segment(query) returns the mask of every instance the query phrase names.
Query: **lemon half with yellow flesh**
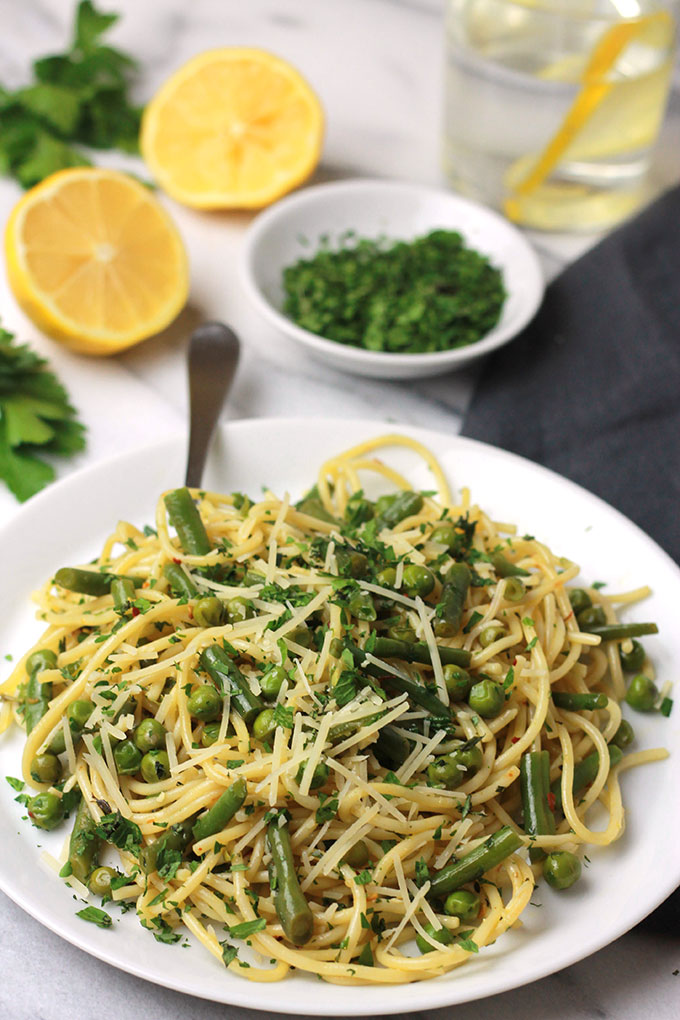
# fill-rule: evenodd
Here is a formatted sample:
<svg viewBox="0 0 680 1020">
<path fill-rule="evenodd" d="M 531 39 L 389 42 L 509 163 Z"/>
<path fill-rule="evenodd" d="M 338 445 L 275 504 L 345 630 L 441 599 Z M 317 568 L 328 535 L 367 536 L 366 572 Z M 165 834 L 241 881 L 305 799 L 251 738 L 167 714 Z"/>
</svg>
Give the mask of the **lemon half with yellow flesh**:
<svg viewBox="0 0 680 1020">
<path fill-rule="evenodd" d="M 140 142 L 142 154 L 160 187 L 177 201 L 196 208 L 257 208 L 267 205 L 303 182 L 317 166 L 321 151 L 325 119 L 318 99 L 306 80 L 287 62 L 265 51 L 246 48 L 224 48 L 203 53 L 189 61 L 169 79 L 144 110 Z"/>
<path fill-rule="evenodd" d="M 50 176 L 23 196 L 11 213 L 5 232 L 6 265 L 10 286 L 21 308 L 46 334 L 77 351 L 97 355 L 114 354 L 164 329 L 177 315 L 187 300 L 189 281 L 188 265 L 183 243 L 169 215 L 148 188 L 126 174 L 111 170 L 84 167 L 64 170 Z"/>
</svg>

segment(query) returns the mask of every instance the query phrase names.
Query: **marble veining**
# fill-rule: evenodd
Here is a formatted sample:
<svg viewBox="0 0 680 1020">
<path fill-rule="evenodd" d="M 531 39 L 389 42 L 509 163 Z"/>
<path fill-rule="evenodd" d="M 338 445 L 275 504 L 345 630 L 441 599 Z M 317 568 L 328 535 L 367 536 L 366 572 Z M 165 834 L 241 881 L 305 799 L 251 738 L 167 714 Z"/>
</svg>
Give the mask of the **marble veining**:
<svg viewBox="0 0 680 1020">
<path fill-rule="evenodd" d="M 135 54 L 140 63 L 139 101 L 146 99 L 177 66 L 197 52 L 218 45 L 251 45 L 269 49 L 297 65 L 317 90 L 327 111 L 328 125 L 323 159 L 315 179 L 320 181 L 360 175 L 399 178 L 440 185 L 439 142 L 441 107 L 443 0 L 190 0 L 101 0 L 124 15 L 112 34 L 112 42 Z M 15 306 L 3 280 L 0 289 L 4 325 L 17 330 L 55 363 L 90 429 L 90 451 L 75 463 L 58 467 L 61 475 L 156 435 L 180 429 L 187 403 L 183 351 L 188 332 L 201 318 L 223 318 L 234 326 L 244 342 L 243 357 L 226 415 L 233 418 L 278 415 L 328 415 L 401 421 L 457 433 L 479 369 L 408 383 L 389 383 L 346 376 L 314 362 L 265 326 L 245 301 L 237 275 L 239 248 L 251 214 L 202 214 L 166 202 L 190 249 L 193 285 L 189 307 L 169 331 L 103 365 L 77 359 L 41 338 Z M 118 971 L 62 941 L 0 893 L 0 1020 L 69 1020 L 74 1016 L 112 1020 L 133 1011 L 152 1020 L 259 1020 L 269 1014 L 205 1002 L 148 983 Z M 507 993 L 446 1011 L 465 1020 L 647 1020 L 677 1020 L 680 956 L 677 920 L 669 919 L 663 931 L 640 927 L 590 958 L 558 974 Z M 24 81 L 31 58 L 62 47 L 70 29 L 74 0 L 0 0 L 0 80 L 14 86 Z M 680 93 L 675 91 L 655 166 L 654 187 L 661 188 L 680 176 Z M 531 235 L 549 278 L 594 243 L 594 237 Z M 0 179 L 0 210 L 3 222 L 20 192 L 13 183 Z M 137 160 L 107 155 L 99 161 L 144 172 Z M 10 518 L 15 506 L 4 493 L 0 494 L 0 521 Z M 130 427 L 121 435 L 118 414 L 122 401 Z M 182 950 L 168 947 L 168 967 Z M 100 394 L 117 394 L 111 409 Z M 431 1019 L 445 1011 L 417 1013 Z"/>
</svg>

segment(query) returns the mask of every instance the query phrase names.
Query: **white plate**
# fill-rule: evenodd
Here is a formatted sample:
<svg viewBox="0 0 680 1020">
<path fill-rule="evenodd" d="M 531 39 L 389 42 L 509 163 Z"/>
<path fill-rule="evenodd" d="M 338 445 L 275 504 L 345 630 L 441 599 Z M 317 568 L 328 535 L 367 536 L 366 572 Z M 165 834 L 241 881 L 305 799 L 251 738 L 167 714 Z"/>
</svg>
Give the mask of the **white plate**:
<svg viewBox="0 0 680 1020">
<path fill-rule="evenodd" d="M 537 256 L 523 235 L 500 215 L 471 200 L 446 191 L 410 183 L 380 180 L 351 180 L 306 188 L 278 202 L 254 220 L 246 235 L 241 258 L 241 274 L 245 288 L 255 306 L 272 325 L 306 348 L 312 357 L 349 372 L 374 377 L 401 379 L 436 375 L 459 368 L 501 346 L 516 336 L 534 315 L 543 295 L 543 279 Z M 361 237 L 409 240 L 439 228 L 460 231 L 468 245 L 489 257 L 493 265 L 502 271 L 507 295 L 499 322 L 486 336 L 471 345 L 446 351 L 421 354 L 401 354 L 371 351 L 321 337 L 299 326 L 281 312 L 283 301 L 282 276 L 284 268 L 303 258 L 310 258 L 324 233 L 334 242 L 351 228 Z"/>
<path fill-rule="evenodd" d="M 0 886 L 18 904 L 69 942 L 121 969 L 179 991 L 235 1005 L 300 1014 L 361 1015 L 416 1011 L 474 1000 L 530 982 L 580 960 L 620 936 L 666 898 L 680 882 L 680 813 L 671 809 L 680 787 L 680 712 L 668 718 L 630 713 L 641 747 L 664 745 L 673 751 L 669 759 L 626 773 L 622 780 L 628 822 L 625 835 L 612 849 L 588 851 L 591 862 L 578 886 L 561 894 L 540 886 L 541 909 L 530 906 L 523 915 L 524 927 L 499 939 L 462 968 L 434 981 L 396 987 L 333 987 L 297 973 L 280 984 L 255 984 L 234 976 L 199 945 L 190 950 L 158 944 L 131 914 L 116 918 L 113 930 L 101 930 L 74 917 L 78 908 L 69 890 L 40 862 L 38 844 L 57 854 L 64 834 L 41 833 L 19 818 L 22 812 L 8 783 L 0 782 Z M 408 427 L 399 429 L 427 443 L 440 458 L 454 487 L 470 485 L 474 499 L 497 517 L 547 541 L 555 551 L 581 562 L 584 580 L 605 580 L 613 592 L 649 583 L 655 594 L 628 617 L 656 620 L 661 634 L 644 640 L 662 681 L 675 677 L 680 656 L 676 609 L 680 601 L 680 570 L 645 534 L 613 509 L 575 485 L 520 458 L 473 441 Z M 33 499 L 0 534 L 3 568 L 1 653 L 19 653 L 40 631 L 29 604 L 29 592 L 59 565 L 91 558 L 120 517 L 141 525 L 153 521 L 157 495 L 183 477 L 183 442 L 171 440 L 71 476 Z M 209 464 L 206 485 L 258 494 L 263 484 L 296 497 L 314 480 L 314 472 L 326 457 L 365 438 L 393 431 L 395 427 L 372 421 L 278 419 L 233 423 L 223 428 Z M 23 739 L 19 730 L 0 738 L 0 776 L 17 775 Z M 427 470 L 408 452 L 396 449 L 391 460 L 405 471 L 416 487 L 431 488 Z"/>
</svg>

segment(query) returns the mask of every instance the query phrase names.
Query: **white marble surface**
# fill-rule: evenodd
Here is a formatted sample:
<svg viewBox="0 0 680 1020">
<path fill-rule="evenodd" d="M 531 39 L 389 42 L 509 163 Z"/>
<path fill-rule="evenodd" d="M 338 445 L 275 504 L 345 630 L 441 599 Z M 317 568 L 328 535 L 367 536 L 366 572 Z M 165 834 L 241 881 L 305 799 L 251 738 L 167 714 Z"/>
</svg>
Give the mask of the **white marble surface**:
<svg viewBox="0 0 680 1020">
<path fill-rule="evenodd" d="M 270 49 L 297 65 L 320 94 L 328 116 L 327 139 L 317 180 L 360 175 L 392 177 L 436 184 L 441 182 L 438 154 L 442 65 L 441 0 L 185 0 L 109 0 L 105 5 L 125 14 L 112 37 L 141 61 L 139 100 L 145 100 L 173 69 L 196 52 L 217 45 L 246 44 Z M 52 358 L 90 430 L 89 451 L 73 465 L 60 466 L 60 473 L 146 441 L 150 434 L 180 428 L 187 402 L 183 358 L 186 335 L 194 323 L 207 317 L 227 320 L 238 330 L 245 347 L 228 413 L 231 417 L 331 414 L 398 420 L 456 432 L 474 384 L 475 371 L 406 384 L 356 379 L 316 365 L 264 326 L 244 301 L 235 271 L 241 239 L 252 216 L 245 214 L 201 214 L 167 203 L 187 242 L 192 266 L 191 304 L 172 329 L 106 364 L 74 358 L 41 338 L 14 305 L 4 282 L 0 283 L 0 301 L 4 322 Z M 0 894 L 0 1020 L 64 1020 L 74 1015 L 102 1020 L 128 1014 L 156 1018 L 251 1018 L 255 1013 L 192 999 L 124 975 L 61 941 Z M 600 1018 L 674 1020 L 679 1016 L 680 939 L 639 928 L 584 962 L 520 990 L 449 1011 L 468 1020 L 523 1020 Z M 30 57 L 61 47 L 71 16 L 73 0 L 0 0 L 0 81 L 22 83 Z M 675 92 L 654 169 L 654 184 L 658 189 L 680 178 L 680 92 Z M 532 235 L 549 277 L 593 243 L 594 238 Z M 12 183 L 0 180 L 0 217 L 3 221 L 19 193 Z M 0 497 L 0 521 L 15 511 L 9 498 Z M 120 428 L 120 402 L 127 408 L 127 427 Z"/>
</svg>

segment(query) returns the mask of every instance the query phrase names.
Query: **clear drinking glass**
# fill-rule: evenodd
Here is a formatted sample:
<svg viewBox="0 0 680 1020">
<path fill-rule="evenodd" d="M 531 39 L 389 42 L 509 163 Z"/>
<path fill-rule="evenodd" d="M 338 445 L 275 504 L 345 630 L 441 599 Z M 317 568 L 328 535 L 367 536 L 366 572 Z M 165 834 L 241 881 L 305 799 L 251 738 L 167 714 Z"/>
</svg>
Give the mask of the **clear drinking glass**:
<svg viewBox="0 0 680 1020">
<path fill-rule="evenodd" d="M 677 1 L 663 3 L 658 0 L 447 0 L 444 168 L 452 187 L 501 209 L 513 221 L 536 228 L 558 230 L 598 229 L 626 217 L 642 200 L 650 157 L 664 114 L 675 49 Z"/>
</svg>

